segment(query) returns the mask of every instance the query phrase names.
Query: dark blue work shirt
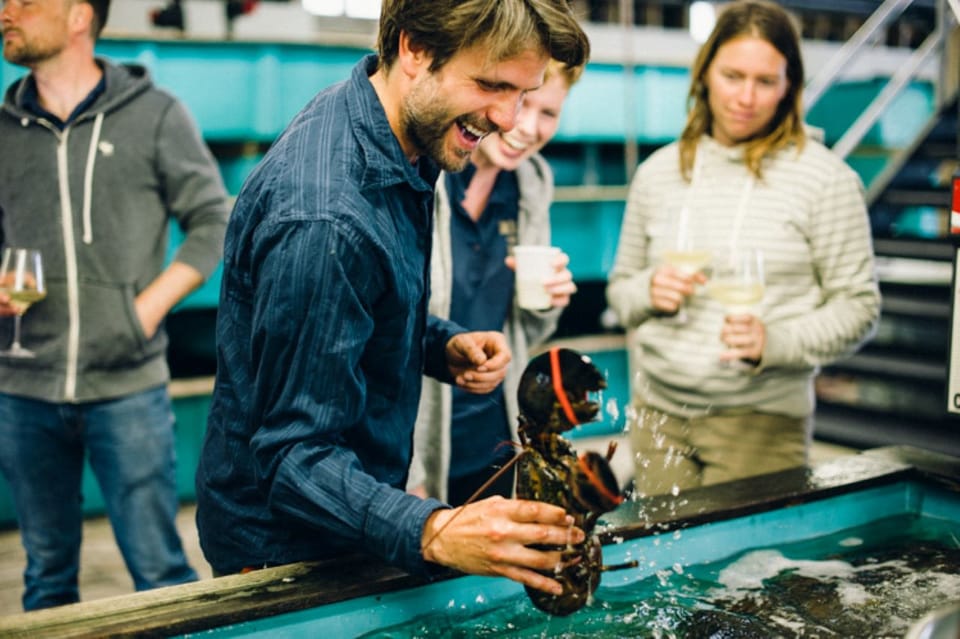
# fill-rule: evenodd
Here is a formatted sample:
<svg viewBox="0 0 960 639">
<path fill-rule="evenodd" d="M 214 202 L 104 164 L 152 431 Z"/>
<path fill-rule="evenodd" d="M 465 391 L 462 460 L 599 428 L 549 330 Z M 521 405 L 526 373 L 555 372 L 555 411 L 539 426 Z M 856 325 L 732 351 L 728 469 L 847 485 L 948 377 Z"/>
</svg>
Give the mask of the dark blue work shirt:
<svg viewBox="0 0 960 639">
<path fill-rule="evenodd" d="M 462 328 L 427 315 L 433 188 L 439 169 L 426 158 L 412 164 L 404 155 L 368 77 L 375 69 L 375 57 L 369 56 L 355 67 L 350 80 L 319 93 L 296 117 L 244 183 L 228 225 L 217 325 L 217 375 L 197 477 L 197 523 L 204 555 L 217 572 L 235 572 L 243 567 L 321 559 L 363 550 L 414 573 L 429 571 L 419 550 L 424 522 L 442 503 L 413 497 L 403 490 L 412 453 L 412 435 L 423 373 L 448 380 L 443 345 Z"/>
<path fill-rule="evenodd" d="M 508 253 L 508 244 L 515 241 L 519 207 L 519 187 L 515 172 L 499 171 L 482 216 L 475 222 L 462 205 L 467 188 L 475 173 L 475 167 L 471 164 L 461 173 L 445 173 L 447 191 L 451 206 L 451 243 L 453 270 L 450 319 L 471 330 L 502 331 L 512 304 L 514 289 L 514 272 L 506 266 L 504 260 Z M 496 390 L 488 394 L 473 394 L 454 387 L 452 397 L 451 456 L 449 476 L 454 479 L 470 475 L 507 459 L 514 454 L 508 443 L 511 437 L 501 385 Z"/>
</svg>

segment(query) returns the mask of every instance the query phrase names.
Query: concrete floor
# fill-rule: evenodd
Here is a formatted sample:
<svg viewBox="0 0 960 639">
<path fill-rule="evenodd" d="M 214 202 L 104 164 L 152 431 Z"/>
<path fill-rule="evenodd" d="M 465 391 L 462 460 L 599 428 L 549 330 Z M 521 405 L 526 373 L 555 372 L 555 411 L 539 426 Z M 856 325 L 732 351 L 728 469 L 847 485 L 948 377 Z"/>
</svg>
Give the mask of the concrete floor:
<svg viewBox="0 0 960 639">
<path fill-rule="evenodd" d="M 85 600 L 99 599 L 133 592 L 133 587 L 113 538 L 108 521 L 102 517 L 88 519 L 85 523 L 81 560 L 80 583 L 81 597 Z M 17 529 L 0 531 L 0 616 L 21 612 L 22 574 L 25 564 L 25 558 Z M 202 579 L 212 578 L 212 573 L 200 550 L 194 521 L 195 507 L 191 504 L 185 504 L 180 510 L 177 523 L 190 561 Z M 814 464 L 855 452 L 850 449 L 815 441 L 811 456 Z"/>
<path fill-rule="evenodd" d="M 80 587 L 81 597 L 85 600 L 99 599 L 133 592 L 133 586 L 113 537 L 112 530 L 106 517 L 96 517 L 85 520 L 81 553 Z M 21 612 L 22 576 L 25 565 L 25 554 L 22 547 L 18 529 L 0 531 L 0 616 Z M 212 573 L 200 550 L 194 521 L 195 509 L 194 504 L 184 504 L 178 515 L 177 524 L 190 562 L 201 578 L 212 578 Z"/>
</svg>

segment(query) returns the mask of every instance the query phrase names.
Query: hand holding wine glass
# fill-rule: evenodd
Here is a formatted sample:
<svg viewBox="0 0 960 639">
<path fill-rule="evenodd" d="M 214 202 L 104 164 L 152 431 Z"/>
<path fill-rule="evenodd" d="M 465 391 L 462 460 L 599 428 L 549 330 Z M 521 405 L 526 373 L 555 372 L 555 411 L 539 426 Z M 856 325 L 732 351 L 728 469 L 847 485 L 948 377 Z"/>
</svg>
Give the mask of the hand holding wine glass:
<svg viewBox="0 0 960 639">
<path fill-rule="evenodd" d="M 675 310 L 673 321 L 679 324 L 685 324 L 688 318 L 684 303 L 687 297 L 695 293 L 696 285 L 703 282 L 702 270 L 710 264 L 711 253 L 703 247 L 689 208 L 683 207 L 670 220 L 665 246 L 660 256 L 660 263 L 671 268 L 669 270 L 661 269 L 656 272 L 651 283 L 651 297 L 654 307 Z"/>
<path fill-rule="evenodd" d="M 731 251 L 715 261 L 711 278 L 707 285 L 708 295 L 722 304 L 726 312 L 720 338 L 729 349 L 721 354 L 721 361 L 755 363 L 760 360 L 765 342 L 765 326 L 758 316 L 758 306 L 763 297 L 765 285 L 763 252 L 757 249 L 740 248 Z"/>
<path fill-rule="evenodd" d="M 32 304 L 45 298 L 46 294 L 40 251 L 23 248 L 5 248 L 0 263 L 0 300 L 6 299 L 6 306 L 13 311 L 14 331 L 12 343 L 6 350 L 0 351 L 0 357 L 25 358 L 36 357 L 33 352 L 23 347 L 20 342 L 20 327 L 22 317 Z"/>
</svg>

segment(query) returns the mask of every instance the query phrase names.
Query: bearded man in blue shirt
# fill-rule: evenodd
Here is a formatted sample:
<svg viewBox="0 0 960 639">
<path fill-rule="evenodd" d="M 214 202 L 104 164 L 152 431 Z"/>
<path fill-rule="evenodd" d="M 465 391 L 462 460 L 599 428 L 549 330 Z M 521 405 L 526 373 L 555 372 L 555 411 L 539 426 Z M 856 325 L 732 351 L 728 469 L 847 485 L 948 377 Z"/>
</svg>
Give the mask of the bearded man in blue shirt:
<svg viewBox="0 0 960 639">
<path fill-rule="evenodd" d="M 589 56 L 589 42 L 564 0 L 384 0 L 377 51 L 357 64 L 350 79 L 318 94 L 289 125 L 242 187 L 228 226 L 218 318 L 218 372 L 197 479 L 198 525 L 203 552 L 217 574 L 365 551 L 414 574 L 429 575 L 438 564 L 475 574 L 504 576 L 559 595 L 559 582 L 537 571 L 551 571 L 561 560 L 559 552 L 538 550 L 528 545 L 578 543 L 584 536 L 562 509 L 537 502 L 491 498 L 453 510 L 435 499 L 420 499 L 404 491 L 412 450 L 412 434 L 423 372 L 477 394 L 491 391 L 502 381 L 511 355 L 501 332 L 473 332 L 427 315 L 433 188 L 440 169 L 462 171 L 483 135 L 512 129 L 523 94 L 540 86 L 550 57 L 575 67 Z"/>
</svg>

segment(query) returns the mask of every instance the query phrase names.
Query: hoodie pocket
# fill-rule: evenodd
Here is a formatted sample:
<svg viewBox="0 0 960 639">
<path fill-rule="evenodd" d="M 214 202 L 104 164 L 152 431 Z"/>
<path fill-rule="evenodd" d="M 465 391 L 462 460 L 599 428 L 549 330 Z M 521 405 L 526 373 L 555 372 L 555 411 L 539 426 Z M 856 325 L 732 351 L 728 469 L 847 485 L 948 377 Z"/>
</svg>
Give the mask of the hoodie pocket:
<svg viewBox="0 0 960 639">
<path fill-rule="evenodd" d="M 86 283 L 81 287 L 80 304 L 80 345 L 78 363 L 80 369 L 93 368 L 122 368 L 132 366 L 142 361 L 159 349 L 154 347 L 158 339 L 147 340 L 134 308 L 134 292 L 132 286 L 119 284 Z"/>
</svg>

